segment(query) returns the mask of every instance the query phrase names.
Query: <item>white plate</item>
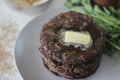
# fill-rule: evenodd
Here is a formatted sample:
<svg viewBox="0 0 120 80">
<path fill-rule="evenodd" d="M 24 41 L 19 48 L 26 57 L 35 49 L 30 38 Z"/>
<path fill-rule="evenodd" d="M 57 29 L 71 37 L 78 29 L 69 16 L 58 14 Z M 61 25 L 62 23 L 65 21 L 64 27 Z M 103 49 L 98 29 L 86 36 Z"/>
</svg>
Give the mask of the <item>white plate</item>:
<svg viewBox="0 0 120 80">
<path fill-rule="evenodd" d="M 49 19 L 58 14 L 62 12 L 66 12 L 68 10 L 64 9 L 56 9 L 58 10 L 51 11 L 44 13 L 33 20 L 23 29 L 18 38 L 16 42 L 15 51 L 16 63 L 19 70 L 21 74 L 24 79 L 25 80 L 70 80 L 68 79 L 62 78 L 54 75 L 47 70 L 43 65 L 41 58 L 41 55 L 38 49 L 39 47 L 39 40 L 40 30 L 44 23 L 48 21 Z M 102 58 L 100 66 L 96 72 L 92 75 L 87 78 L 81 80 L 120 80 L 120 66 L 114 59 L 110 58 L 109 57 L 104 55 Z M 80 80 L 82 79 L 77 79 Z"/>
</svg>

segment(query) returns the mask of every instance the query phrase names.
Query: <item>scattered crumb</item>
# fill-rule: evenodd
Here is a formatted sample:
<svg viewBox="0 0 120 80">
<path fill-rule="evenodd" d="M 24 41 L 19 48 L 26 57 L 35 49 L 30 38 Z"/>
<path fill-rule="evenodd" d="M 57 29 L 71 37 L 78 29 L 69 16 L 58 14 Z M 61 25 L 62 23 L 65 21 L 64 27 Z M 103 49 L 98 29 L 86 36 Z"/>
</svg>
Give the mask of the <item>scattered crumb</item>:
<svg viewBox="0 0 120 80">
<path fill-rule="evenodd" d="M 16 37 L 18 33 L 17 24 L 13 22 L 9 21 L 3 21 L 1 22 L 0 23 L 0 80 L 2 80 L 2 75 L 3 77 L 5 73 L 6 74 L 13 75 L 16 71 L 14 64 L 14 56 L 11 54 L 15 51 L 13 50 L 14 48 Z"/>
</svg>

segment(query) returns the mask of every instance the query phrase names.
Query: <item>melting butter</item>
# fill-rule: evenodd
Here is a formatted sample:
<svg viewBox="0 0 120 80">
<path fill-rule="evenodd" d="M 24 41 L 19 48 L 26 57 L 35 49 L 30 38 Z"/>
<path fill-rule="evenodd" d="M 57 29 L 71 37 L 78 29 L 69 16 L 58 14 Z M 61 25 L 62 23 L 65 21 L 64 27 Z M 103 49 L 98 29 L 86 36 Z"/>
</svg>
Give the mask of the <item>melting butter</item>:
<svg viewBox="0 0 120 80">
<path fill-rule="evenodd" d="M 76 48 L 80 47 L 82 51 L 84 51 L 91 46 L 93 41 L 92 40 L 90 33 L 87 31 L 75 32 L 77 31 L 69 31 L 61 30 L 60 33 L 61 37 L 60 41 L 62 44 L 67 46 L 72 45 Z"/>
<path fill-rule="evenodd" d="M 89 45 L 91 41 L 91 37 L 90 34 L 86 34 L 82 32 L 78 32 L 70 31 L 66 31 L 65 34 L 65 42 L 75 43 L 76 44 Z"/>
</svg>

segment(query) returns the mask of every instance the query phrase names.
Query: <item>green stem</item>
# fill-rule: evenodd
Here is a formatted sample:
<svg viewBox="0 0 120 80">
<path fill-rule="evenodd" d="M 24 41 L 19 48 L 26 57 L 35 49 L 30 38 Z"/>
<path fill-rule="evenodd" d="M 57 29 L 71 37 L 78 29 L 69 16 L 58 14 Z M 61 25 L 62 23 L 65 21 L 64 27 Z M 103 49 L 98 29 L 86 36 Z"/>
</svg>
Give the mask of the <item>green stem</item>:
<svg viewBox="0 0 120 80">
<path fill-rule="evenodd" d="M 110 40 L 106 39 L 105 38 L 106 41 L 112 45 L 112 46 L 118 50 L 120 50 L 120 47 L 117 45 L 111 42 Z"/>
<path fill-rule="evenodd" d="M 91 14 L 91 17 L 99 19 L 105 22 L 106 23 L 110 24 L 110 25 L 115 27 L 116 28 L 120 29 L 120 27 L 116 24 L 108 20 L 105 20 L 108 18 L 104 18 L 104 16 L 99 15 Z"/>
</svg>

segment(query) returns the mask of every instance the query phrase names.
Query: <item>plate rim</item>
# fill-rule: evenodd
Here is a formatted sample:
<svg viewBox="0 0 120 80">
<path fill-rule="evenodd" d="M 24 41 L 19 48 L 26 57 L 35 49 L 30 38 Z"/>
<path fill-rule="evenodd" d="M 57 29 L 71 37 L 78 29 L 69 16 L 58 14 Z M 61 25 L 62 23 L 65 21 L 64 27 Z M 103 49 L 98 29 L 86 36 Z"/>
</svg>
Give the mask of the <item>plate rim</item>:
<svg viewBox="0 0 120 80">
<path fill-rule="evenodd" d="M 58 11 L 60 9 L 65 9 L 67 11 L 68 10 L 69 11 L 66 7 L 62 7 L 60 8 L 59 8 L 48 10 L 44 12 L 43 12 L 37 16 L 35 17 L 31 20 L 22 28 L 17 37 L 15 42 L 14 49 L 14 58 L 15 66 L 18 72 L 22 78 L 24 80 L 23 76 L 21 74 L 20 70 L 19 70 L 16 58 L 16 49 L 17 43 L 19 39 L 19 38 L 24 31 L 25 29 L 26 31 L 26 28 L 30 27 L 28 25 L 32 22 L 38 19 L 42 16 L 49 13 L 50 12 L 54 11 Z"/>
</svg>

